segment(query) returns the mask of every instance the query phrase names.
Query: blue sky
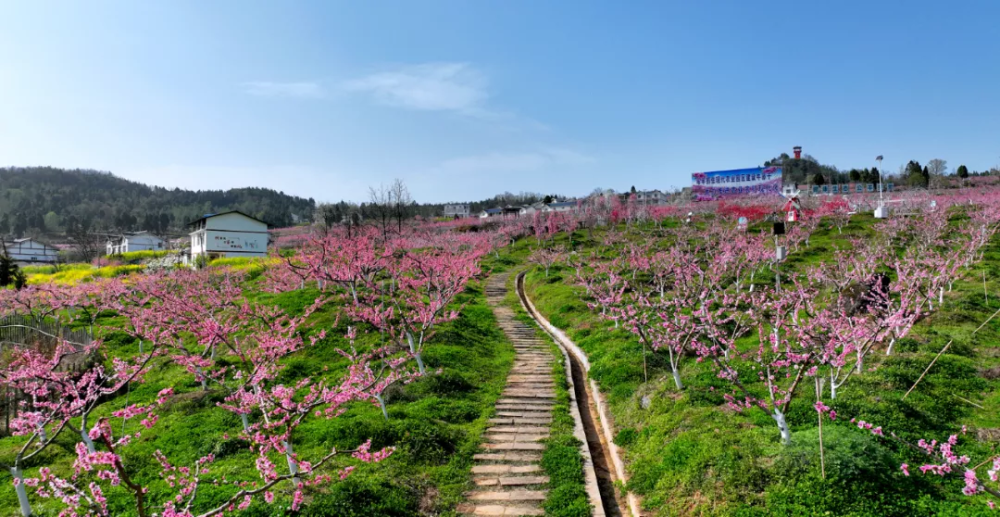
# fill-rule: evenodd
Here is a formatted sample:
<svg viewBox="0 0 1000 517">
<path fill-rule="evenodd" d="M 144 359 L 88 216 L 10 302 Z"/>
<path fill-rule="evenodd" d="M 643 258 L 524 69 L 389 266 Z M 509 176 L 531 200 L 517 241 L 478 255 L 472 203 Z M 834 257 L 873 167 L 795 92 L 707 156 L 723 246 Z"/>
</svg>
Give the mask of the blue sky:
<svg viewBox="0 0 1000 517">
<path fill-rule="evenodd" d="M 804 2 L 636 2 L 526 1 L 272 2 L 216 1 L 23 2 L 0 5 L 0 164 L 96 168 L 147 183 L 196 189 L 265 186 L 319 200 L 365 199 L 368 185 L 404 178 L 417 201 L 473 200 L 508 190 L 584 194 L 595 188 L 667 188 L 688 185 L 691 172 L 754 166 L 798 144 L 821 161 L 843 168 L 871 166 L 879 153 L 889 171 L 910 159 L 942 158 L 978 171 L 1000 164 L 1000 38 L 996 38 L 1000 4 L 994 1 Z"/>
</svg>

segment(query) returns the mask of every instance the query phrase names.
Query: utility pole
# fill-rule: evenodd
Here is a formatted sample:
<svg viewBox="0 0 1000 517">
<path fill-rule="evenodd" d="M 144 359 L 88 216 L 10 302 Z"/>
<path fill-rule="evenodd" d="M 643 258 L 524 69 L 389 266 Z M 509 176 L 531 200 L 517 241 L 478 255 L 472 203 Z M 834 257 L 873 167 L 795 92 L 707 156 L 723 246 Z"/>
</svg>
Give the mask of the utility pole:
<svg viewBox="0 0 1000 517">
<path fill-rule="evenodd" d="M 887 214 L 883 200 L 883 187 L 882 178 L 883 174 L 882 167 L 883 156 L 879 154 L 876 158 L 878 171 L 879 187 L 878 186 L 879 194 L 879 203 L 874 215 L 878 219 L 886 218 Z"/>
</svg>

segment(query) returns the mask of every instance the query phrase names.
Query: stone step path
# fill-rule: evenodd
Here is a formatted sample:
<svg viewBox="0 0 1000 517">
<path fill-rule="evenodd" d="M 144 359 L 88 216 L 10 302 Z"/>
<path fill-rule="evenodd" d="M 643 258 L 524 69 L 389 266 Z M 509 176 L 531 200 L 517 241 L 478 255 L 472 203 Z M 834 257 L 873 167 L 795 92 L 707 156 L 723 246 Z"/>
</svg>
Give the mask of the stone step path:
<svg viewBox="0 0 1000 517">
<path fill-rule="evenodd" d="M 478 516 L 540 516 L 545 514 L 540 504 L 545 500 L 549 479 L 539 465 L 545 445 L 541 442 L 548 437 L 556 395 L 552 372 L 554 358 L 547 342 L 537 337 L 535 327 L 516 321 L 514 311 L 503 305 L 508 274 L 497 274 L 487 281 L 486 294 L 499 324 L 513 344 L 516 352 L 514 365 L 508 377 L 506 388 L 497 403 L 495 417 L 490 420 L 480 452 L 474 456 L 475 464 L 472 469 L 476 489 L 466 494 L 467 501 L 457 507 L 460 514 Z"/>
</svg>

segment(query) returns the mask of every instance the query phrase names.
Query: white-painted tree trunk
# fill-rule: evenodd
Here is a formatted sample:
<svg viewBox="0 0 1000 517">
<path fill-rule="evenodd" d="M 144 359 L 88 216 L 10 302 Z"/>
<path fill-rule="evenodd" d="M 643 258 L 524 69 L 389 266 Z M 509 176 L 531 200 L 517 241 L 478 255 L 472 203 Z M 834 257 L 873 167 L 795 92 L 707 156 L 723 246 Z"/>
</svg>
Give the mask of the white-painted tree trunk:
<svg viewBox="0 0 1000 517">
<path fill-rule="evenodd" d="M 15 480 L 15 490 L 18 500 L 22 517 L 31 517 L 34 515 L 32 511 L 23 480 L 23 473 L 18 467 L 11 467 L 10 472 Z"/>
<path fill-rule="evenodd" d="M 250 432 L 248 420 L 248 417 L 246 413 L 241 413 L 240 416 L 244 432 L 249 436 Z"/>
<path fill-rule="evenodd" d="M 683 390 L 684 386 L 682 382 L 680 377 L 679 370 L 676 366 L 673 366 L 672 371 L 672 375 L 676 386 L 679 390 Z"/>
<path fill-rule="evenodd" d="M 198 367 L 196 371 L 198 375 L 201 379 L 201 387 L 202 391 L 207 391 L 207 377 L 205 376 L 201 367 Z"/>
<path fill-rule="evenodd" d="M 418 370 L 421 375 L 425 374 L 425 367 L 413 336 L 409 331 L 406 334 L 409 348 L 412 355 L 413 355 L 418 366 Z"/>
<path fill-rule="evenodd" d="M 380 394 L 373 395 L 379 404 L 381 410 L 386 421 L 390 420 L 389 419 L 385 402 L 383 398 Z"/>
<path fill-rule="evenodd" d="M 791 434 L 785 416 L 779 408 L 775 408 L 772 417 L 775 420 L 780 432 L 783 445 L 789 445 L 791 442 Z"/>
<path fill-rule="evenodd" d="M 831 367 L 830 376 L 830 390 L 831 400 L 836 400 L 837 390 L 846 380 L 838 384 L 836 381 L 840 371 L 839 367 L 835 370 Z"/>
<path fill-rule="evenodd" d="M 87 429 L 87 419 L 88 415 L 84 414 L 82 417 L 79 432 L 82 440 L 86 446 L 89 453 L 95 453 L 96 451 L 95 446 L 93 440 L 89 437 L 89 433 Z"/>
<path fill-rule="evenodd" d="M 291 444 L 287 442 L 282 442 L 282 444 L 285 448 L 285 454 L 289 469 L 289 473 L 293 476 L 291 479 L 293 486 L 299 486 L 300 480 L 297 476 L 299 470 L 297 462 L 293 457 L 294 453 Z"/>
</svg>

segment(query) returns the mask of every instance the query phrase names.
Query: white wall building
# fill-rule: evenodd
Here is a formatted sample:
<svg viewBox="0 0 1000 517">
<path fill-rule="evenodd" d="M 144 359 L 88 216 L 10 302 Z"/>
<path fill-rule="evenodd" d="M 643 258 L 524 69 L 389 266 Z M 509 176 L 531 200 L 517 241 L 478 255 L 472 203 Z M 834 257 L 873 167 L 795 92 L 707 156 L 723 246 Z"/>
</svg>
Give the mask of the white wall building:
<svg viewBox="0 0 1000 517">
<path fill-rule="evenodd" d="M 543 210 L 545 212 L 564 212 L 575 211 L 578 207 L 578 200 L 570 200 L 568 201 L 555 202 L 547 204 Z"/>
<path fill-rule="evenodd" d="M 658 190 L 652 190 L 648 191 L 640 191 L 636 192 L 636 200 L 639 204 L 646 205 L 662 205 L 667 204 L 667 195 Z"/>
<path fill-rule="evenodd" d="M 492 208 L 490 209 L 486 209 L 479 213 L 479 218 L 484 219 L 495 217 L 499 217 L 503 215 L 503 208 Z"/>
<path fill-rule="evenodd" d="M 55 263 L 58 258 L 58 249 L 30 238 L 23 238 L 4 243 L 8 256 L 17 262 Z"/>
<path fill-rule="evenodd" d="M 467 204 L 450 204 L 448 205 L 444 205 L 444 216 L 449 217 L 453 217 L 464 218 L 470 216 L 470 206 Z"/>
<path fill-rule="evenodd" d="M 190 233 L 191 241 L 191 259 L 205 254 L 211 258 L 222 257 L 266 257 L 269 239 L 268 224 L 238 211 L 231 211 L 218 214 L 209 214 L 188 224 L 194 230 Z"/>
<path fill-rule="evenodd" d="M 519 215 L 524 216 L 531 216 L 537 212 L 544 211 L 546 206 L 543 202 L 537 202 L 530 205 L 527 205 L 519 209 Z"/>
<path fill-rule="evenodd" d="M 147 232 L 140 232 L 133 234 L 126 234 L 118 236 L 113 236 L 109 238 L 106 244 L 106 251 L 107 255 L 114 255 L 131 252 L 140 251 L 161 251 L 166 249 L 166 245 L 164 241 L 158 237 Z"/>
</svg>

